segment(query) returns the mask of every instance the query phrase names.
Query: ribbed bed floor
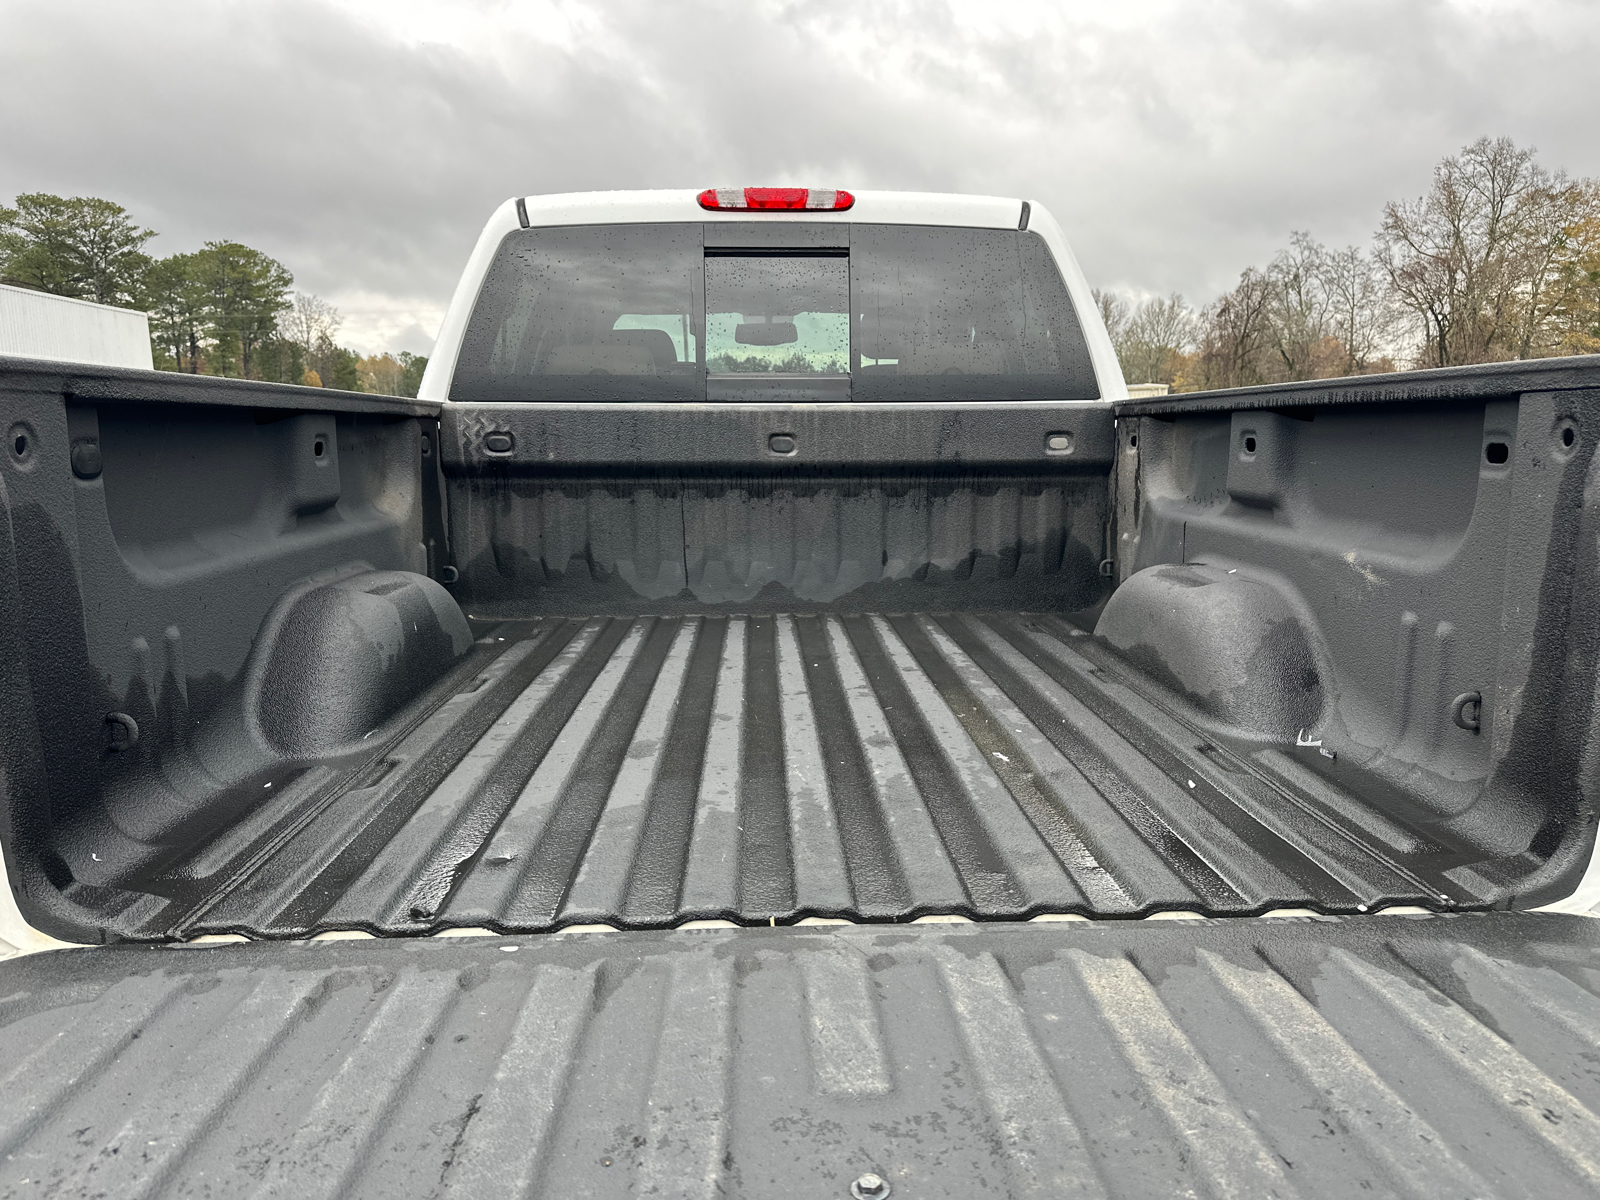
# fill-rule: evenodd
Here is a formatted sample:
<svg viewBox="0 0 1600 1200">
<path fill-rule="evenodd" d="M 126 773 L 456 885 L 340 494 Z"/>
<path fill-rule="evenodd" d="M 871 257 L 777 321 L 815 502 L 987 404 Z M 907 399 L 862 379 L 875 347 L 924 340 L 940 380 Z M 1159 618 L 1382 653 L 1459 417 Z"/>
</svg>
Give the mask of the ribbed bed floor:
<svg viewBox="0 0 1600 1200">
<path fill-rule="evenodd" d="M 0 1194 L 9 1197 L 499 1198 L 766 1197 L 841 1200 L 868 1170 L 892 1181 L 892 1199 L 1257 1197 L 1565 1199 L 1600 1189 L 1600 1084 L 1590 1050 L 1600 1038 L 1599 923 L 1586 917 L 1501 913 L 1470 916 L 1071 924 L 709 931 L 65 951 L 0 963 L 0 1061 L 10 1064 L 0 1120 Z"/>
<path fill-rule="evenodd" d="M 653 928 L 705 917 L 764 924 L 815 915 L 887 922 L 940 913 L 1011 919 L 1049 912 L 1128 917 L 1166 909 L 1237 915 L 1299 906 L 1344 913 L 1401 903 L 1446 908 L 1479 904 L 1461 857 L 1367 811 L 1286 750 L 1238 754 L 1214 744 L 1157 703 L 1134 675 L 1076 627 L 1050 616 L 896 615 L 554 619 L 499 625 L 483 638 L 450 694 L 354 777 L 331 782 L 314 771 L 284 783 L 275 813 L 252 818 L 174 873 L 143 927 L 153 935 L 240 931 L 279 937 L 340 928 L 399 934 L 466 926 L 529 932 L 578 923 Z"/>
</svg>

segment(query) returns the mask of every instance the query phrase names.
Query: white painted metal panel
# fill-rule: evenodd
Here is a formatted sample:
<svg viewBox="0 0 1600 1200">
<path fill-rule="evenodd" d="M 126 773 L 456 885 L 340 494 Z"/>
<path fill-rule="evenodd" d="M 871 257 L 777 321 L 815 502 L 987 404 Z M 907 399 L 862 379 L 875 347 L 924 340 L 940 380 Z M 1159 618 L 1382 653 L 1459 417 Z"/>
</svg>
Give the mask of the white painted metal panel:
<svg viewBox="0 0 1600 1200">
<path fill-rule="evenodd" d="M 856 191 L 851 210 L 775 210 L 755 214 L 745 211 L 709 211 L 699 207 L 697 189 L 624 191 L 554 194 L 524 198 L 530 226 L 687 221 L 704 223 L 761 221 L 772 222 L 910 224 L 1004 228 L 1017 228 L 1022 202 L 1014 198 L 935 193 Z"/>
<path fill-rule="evenodd" d="M 140 312 L 0 284 L 0 354 L 83 364 L 151 369 L 153 364 L 147 314 Z"/>
</svg>

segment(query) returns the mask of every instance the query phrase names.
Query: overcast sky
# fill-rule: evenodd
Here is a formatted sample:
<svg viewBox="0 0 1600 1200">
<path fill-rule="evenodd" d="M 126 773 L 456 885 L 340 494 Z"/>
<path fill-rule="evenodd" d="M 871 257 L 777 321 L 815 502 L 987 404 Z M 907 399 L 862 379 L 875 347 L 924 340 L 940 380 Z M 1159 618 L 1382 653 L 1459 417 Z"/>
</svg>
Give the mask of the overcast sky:
<svg viewBox="0 0 1600 1200">
<path fill-rule="evenodd" d="M 187 3 L 0 0 L 0 203 L 22 190 L 111 197 L 162 235 L 149 248 L 164 255 L 226 237 L 264 248 L 346 315 L 344 340 L 357 350 L 428 350 L 463 260 L 488 213 L 508 195 L 606 188 L 773 184 L 979 192 L 1032 198 L 1058 215 L 1092 283 L 1140 295 L 1179 291 L 1203 304 L 1303 228 L 1331 244 L 1367 244 L 1386 200 L 1421 194 L 1436 160 L 1481 135 L 1509 135 L 1575 175 L 1600 175 L 1600 138 L 1595 134 L 1600 3 L 1319 0 L 1314 3 L 1134 0 L 1099 3 L 770 2 L 436 3 L 408 0 L 196 0 Z"/>
</svg>

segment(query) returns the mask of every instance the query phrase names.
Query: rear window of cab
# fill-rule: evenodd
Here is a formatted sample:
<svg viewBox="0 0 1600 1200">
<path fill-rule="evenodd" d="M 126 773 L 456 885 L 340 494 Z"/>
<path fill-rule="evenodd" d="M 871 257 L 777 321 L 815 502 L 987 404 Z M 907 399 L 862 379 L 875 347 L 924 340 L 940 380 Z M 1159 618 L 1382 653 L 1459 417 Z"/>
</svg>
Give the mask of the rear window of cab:
<svg viewBox="0 0 1600 1200">
<path fill-rule="evenodd" d="M 857 401 L 872 402 L 1095 399 L 1098 393 L 1082 327 L 1048 247 L 1037 233 L 993 228 L 793 223 L 756 227 L 675 223 L 531 228 L 508 234 L 496 254 L 469 322 L 450 392 L 454 401 Z"/>
</svg>

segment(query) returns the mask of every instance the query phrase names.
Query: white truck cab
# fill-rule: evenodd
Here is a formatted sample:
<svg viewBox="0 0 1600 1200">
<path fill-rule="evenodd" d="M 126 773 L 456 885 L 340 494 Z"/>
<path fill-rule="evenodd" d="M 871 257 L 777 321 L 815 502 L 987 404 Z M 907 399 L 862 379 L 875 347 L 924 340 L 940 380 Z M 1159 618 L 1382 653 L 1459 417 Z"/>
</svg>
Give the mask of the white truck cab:
<svg viewBox="0 0 1600 1200">
<path fill-rule="evenodd" d="M 786 188 L 561 193 L 508 200 L 495 211 L 479 237 L 450 304 L 420 391 L 420 400 L 588 402 L 826 402 L 1117 401 L 1128 397 L 1120 369 L 1085 278 L 1057 222 L 1037 203 L 1000 197 Z"/>
</svg>

